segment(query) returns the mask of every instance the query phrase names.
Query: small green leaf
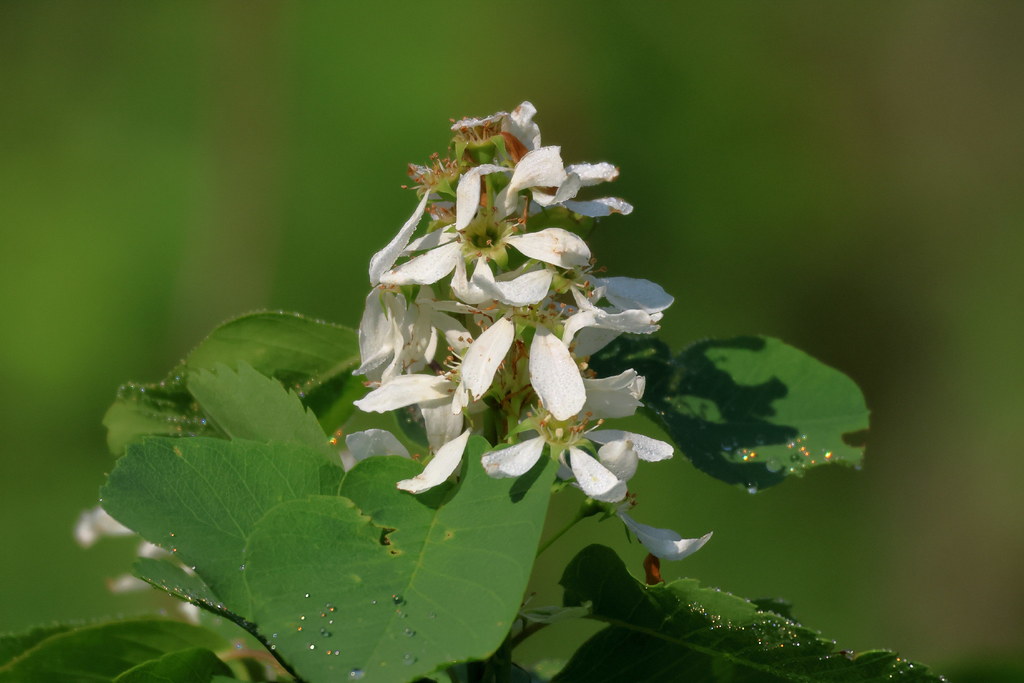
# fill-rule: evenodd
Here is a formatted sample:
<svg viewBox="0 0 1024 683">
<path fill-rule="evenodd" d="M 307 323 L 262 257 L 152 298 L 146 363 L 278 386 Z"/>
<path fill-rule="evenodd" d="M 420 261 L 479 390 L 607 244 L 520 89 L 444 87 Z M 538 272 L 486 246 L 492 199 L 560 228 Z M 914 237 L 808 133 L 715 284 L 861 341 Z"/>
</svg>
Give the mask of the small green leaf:
<svg viewBox="0 0 1024 683">
<path fill-rule="evenodd" d="M 254 619 L 280 654 L 305 681 L 345 680 L 355 672 L 362 672 L 368 680 L 381 682 L 414 680 L 445 664 L 486 657 L 499 646 L 512 625 L 529 578 L 548 503 L 555 467 L 549 459 L 520 479 L 492 479 L 484 473 L 479 458 L 489 445 L 477 436 L 468 443 L 461 483 L 444 485 L 417 496 L 395 489 L 395 482 L 420 472 L 419 464 L 400 457 L 375 457 L 360 462 L 346 477 L 339 497 L 310 497 L 277 506 L 258 522 L 246 548 L 246 579 L 253 596 Z"/>
<path fill-rule="evenodd" d="M 592 602 L 592 618 L 610 625 L 585 643 L 554 681 L 561 683 L 618 683 L 625 680 L 638 683 L 684 680 L 717 682 L 796 681 L 807 683 L 880 683 L 894 679 L 937 683 L 943 679 L 928 672 L 927 668 L 882 650 L 854 654 L 835 650 L 835 643 L 774 612 L 761 611 L 754 603 L 714 589 L 702 588 L 696 580 L 682 579 L 663 586 L 646 586 L 629 575 L 620 559 L 607 547 L 592 545 L 582 551 L 568 566 L 561 580 L 567 607 Z"/>
<path fill-rule="evenodd" d="M 170 653 L 190 648 L 223 649 L 228 646 L 227 642 L 207 629 L 184 623 L 160 619 L 138 619 L 83 627 L 50 636 L 15 658 L 0 668 L 0 683 L 68 683 L 72 681 L 111 681 L 124 672 L 138 665 Z"/>
<path fill-rule="evenodd" d="M 332 456 L 325 435 L 315 415 L 304 407 L 296 394 L 285 389 L 278 381 L 264 376 L 243 361 L 239 361 L 236 371 L 220 363 L 211 371 L 201 370 L 190 373 L 187 384 L 189 391 L 198 401 L 202 409 L 223 432 L 233 439 L 304 444 Z"/>
<path fill-rule="evenodd" d="M 113 683 L 210 683 L 215 675 L 223 675 L 230 676 L 231 672 L 228 666 L 209 650 L 200 648 L 192 648 L 166 654 L 158 659 L 143 663 L 127 671 L 116 678 Z"/>
<path fill-rule="evenodd" d="M 592 359 L 590 364 L 601 374 L 614 374 L 631 367 L 646 377 L 645 403 L 647 412 L 664 427 L 686 457 L 701 470 L 728 483 L 739 484 L 753 490 L 777 484 L 790 475 L 801 475 L 810 468 L 832 463 L 856 466 L 861 462 L 869 412 L 858 386 L 844 374 L 777 340 L 765 337 L 743 337 L 727 340 L 708 340 L 692 345 L 673 359 L 664 343 L 652 338 L 620 337 Z"/>
<path fill-rule="evenodd" d="M 212 371 L 222 364 L 235 369 L 242 363 L 294 390 L 307 408 L 313 410 L 325 432 L 331 433 L 342 425 L 354 410 L 352 402 L 366 392 L 360 380 L 350 373 L 359 365 L 358 339 L 355 330 L 289 313 L 261 312 L 240 317 L 217 328 L 161 382 L 149 384 L 128 384 L 122 387 L 103 421 L 108 430 L 108 444 L 112 452 L 120 455 L 128 444 L 148 435 L 186 436 L 224 436 L 206 418 L 186 386 L 191 374 L 203 370 Z"/>
<path fill-rule="evenodd" d="M 151 542 L 173 552 L 184 563 L 191 566 L 231 613 L 244 615 L 249 612 L 249 595 L 243 579 L 245 541 L 258 519 L 274 505 L 311 494 L 336 493 L 344 471 L 326 462 L 321 454 L 305 446 L 284 443 L 266 444 L 241 440 L 228 441 L 208 438 L 174 439 L 154 437 L 129 446 L 127 454 L 119 460 L 101 492 L 102 505 L 107 512 Z"/>
</svg>

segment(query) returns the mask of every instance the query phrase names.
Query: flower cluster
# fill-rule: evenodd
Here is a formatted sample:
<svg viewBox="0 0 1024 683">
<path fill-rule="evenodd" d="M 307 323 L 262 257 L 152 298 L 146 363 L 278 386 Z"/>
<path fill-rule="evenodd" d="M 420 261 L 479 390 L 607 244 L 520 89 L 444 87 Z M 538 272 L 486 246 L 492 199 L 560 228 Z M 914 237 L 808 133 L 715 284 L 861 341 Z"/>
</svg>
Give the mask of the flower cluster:
<svg viewBox="0 0 1024 683">
<path fill-rule="evenodd" d="M 694 540 L 635 522 L 626 512 L 633 502 L 626 488 L 640 461 L 663 461 L 674 454 L 670 444 L 639 434 L 603 428 L 604 420 L 632 415 L 641 404 L 645 380 L 633 370 L 600 379 L 588 366 L 588 358 L 622 333 L 650 334 L 674 299 L 657 284 L 643 279 L 600 276 L 584 237 L 596 218 L 632 212 L 631 205 L 616 197 L 577 199 L 582 189 L 616 179 L 619 169 L 607 163 L 564 165 L 559 146 L 542 146 L 533 105 L 526 101 L 512 112 L 456 121 L 450 159 L 432 158 L 430 166 L 409 166 L 420 203 L 390 243 L 372 257 L 369 270 L 371 284 L 359 330 L 362 365 L 356 372 L 365 375 L 372 390 L 355 404 L 365 412 L 385 412 L 414 407 L 422 417 L 432 457 L 418 476 L 397 483 L 399 488 L 416 494 L 443 483 L 458 469 L 470 434 L 481 433 L 497 446 L 482 456 L 483 467 L 493 477 L 517 477 L 531 470 L 546 452 L 560 464 L 560 478 L 571 479 L 591 499 L 616 505 L 617 514 L 655 556 L 676 560 L 697 550 L 711 535 Z M 347 464 L 375 454 L 408 454 L 389 431 L 370 430 L 347 435 Z"/>
</svg>

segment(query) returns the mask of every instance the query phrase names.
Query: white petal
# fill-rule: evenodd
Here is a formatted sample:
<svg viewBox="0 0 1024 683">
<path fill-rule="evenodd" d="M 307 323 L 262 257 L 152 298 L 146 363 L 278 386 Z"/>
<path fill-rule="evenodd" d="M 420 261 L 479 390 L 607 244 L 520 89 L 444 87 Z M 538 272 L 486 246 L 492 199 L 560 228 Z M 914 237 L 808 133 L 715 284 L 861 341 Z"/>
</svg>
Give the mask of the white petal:
<svg viewBox="0 0 1024 683">
<path fill-rule="evenodd" d="M 410 479 L 400 481 L 396 484 L 397 488 L 414 493 L 419 493 L 434 487 L 446 481 L 449 477 L 458 467 L 461 462 L 465 447 L 471 431 L 467 429 L 458 437 L 443 445 L 436 453 L 420 474 Z"/>
<path fill-rule="evenodd" d="M 455 122 L 451 126 L 451 131 L 458 131 L 481 126 L 491 123 L 495 123 L 502 120 L 509 115 L 507 112 L 500 111 L 493 114 L 482 118 L 466 117 Z"/>
<path fill-rule="evenodd" d="M 591 163 L 574 164 L 565 168 L 566 174 L 576 174 L 580 179 L 583 186 L 592 186 L 604 182 L 614 181 L 619 176 L 619 169 L 610 163 L 603 162 Z"/>
<path fill-rule="evenodd" d="M 637 470 L 639 459 L 631 440 L 616 440 L 603 445 L 598 451 L 598 460 L 620 480 L 625 482 L 631 479 Z"/>
<path fill-rule="evenodd" d="M 381 282 L 381 276 L 393 266 L 397 258 L 405 249 L 414 231 L 423 215 L 430 192 L 424 194 L 416 209 L 397 234 L 384 248 L 375 254 L 370 260 L 369 273 L 371 284 L 376 285 Z"/>
<path fill-rule="evenodd" d="M 369 457 L 379 455 L 398 455 L 408 458 L 409 454 L 407 450 L 392 433 L 381 429 L 369 429 L 364 431 L 351 433 L 345 437 L 345 443 L 351 454 L 354 462 L 359 462 Z"/>
<path fill-rule="evenodd" d="M 621 199 L 613 197 L 608 197 L 587 201 L 567 201 L 563 203 L 565 207 L 581 215 L 589 217 L 604 217 L 614 214 L 628 215 L 632 212 L 633 206 Z"/>
<path fill-rule="evenodd" d="M 475 400 L 480 398 L 490 387 L 496 370 L 508 351 L 514 338 L 515 326 L 508 318 L 501 318 L 478 336 L 466 352 L 461 367 L 461 380 Z"/>
<path fill-rule="evenodd" d="M 528 100 L 517 106 L 503 123 L 503 130 L 512 134 L 530 150 L 539 148 L 541 143 L 541 135 L 538 125 L 532 121 L 537 112 L 536 108 Z"/>
<path fill-rule="evenodd" d="M 605 502 L 617 502 L 623 500 L 627 492 L 627 485 L 608 469 L 587 453 L 575 447 L 570 449 L 570 464 L 577 483 L 588 497 Z"/>
<path fill-rule="evenodd" d="M 566 319 L 563 331 L 563 338 L 568 344 L 578 330 L 585 328 L 599 328 L 613 330 L 620 333 L 625 332 L 637 334 L 649 334 L 656 331 L 661 327 L 657 323 L 662 317 L 662 313 L 648 313 L 642 310 L 634 309 L 618 312 L 611 312 L 605 309 L 595 308 L 589 311 L 582 311 Z"/>
<path fill-rule="evenodd" d="M 353 403 L 364 412 L 386 412 L 417 403 L 421 403 L 450 397 L 453 382 L 442 376 L 419 374 L 396 376 L 369 393 L 363 398 Z"/>
<path fill-rule="evenodd" d="M 637 522 L 624 512 L 619 512 L 618 515 L 627 527 L 631 530 L 650 553 L 662 559 L 671 560 L 680 560 L 692 554 L 701 548 L 711 538 L 712 532 L 696 539 L 685 539 L 675 532 L 669 529 L 661 529 L 642 524 Z"/>
<path fill-rule="evenodd" d="M 496 478 L 515 477 L 521 476 L 531 470 L 539 459 L 545 445 L 544 437 L 537 437 L 505 448 L 484 453 L 481 462 L 486 472 L 491 476 Z"/>
<path fill-rule="evenodd" d="M 674 298 L 670 295 L 658 284 L 648 280 L 628 277 L 612 277 L 610 278 L 594 278 L 594 284 L 604 288 L 604 297 L 611 303 L 621 309 L 639 309 L 649 313 L 659 312 L 665 310 L 674 302 Z"/>
<path fill-rule="evenodd" d="M 591 355 L 601 350 L 622 333 L 618 331 L 603 329 L 592 327 L 584 327 L 576 336 L 573 351 L 577 358 L 583 358 Z"/>
<path fill-rule="evenodd" d="M 489 299 L 488 295 L 480 287 L 474 280 L 467 280 L 466 268 L 464 260 L 460 260 L 455 267 L 455 273 L 452 279 L 451 285 L 452 291 L 459 300 L 467 304 L 479 304 Z M 477 260 L 477 267 L 478 269 L 483 258 Z"/>
<path fill-rule="evenodd" d="M 577 235 L 561 228 L 547 228 L 538 232 L 511 236 L 506 238 L 506 242 L 527 256 L 542 261 L 564 268 L 570 268 L 587 265 L 591 257 L 591 253 L 584 240 Z"/>
<path fill-rule="evenodd" d="M 385 362 L 395 352 L 391 342 L 392 325 L 385 313 L 385 307 L 381 298 L 385 294 L 375 288 L 370 291 L 366 299 L 364 308 L 358 331 L 358 338 L 362 363 L 352 374 L 365 375 Z"/>
<path fill-rule="evenodd" d="M 673 457 L 673 447 L 668 443 L 640 434 L 619 430 L 607 429 L 605 430 L 597 430 L 587 433 L 587 438 L 594 442 L 602 444 L 617 440 L 628 440 L 633 442 L 633 447 L 641 460 L 651 462 L 664 460 Z"/>
<path fill-rule="evenodd" d="M 582 411 L 592 413 L 593 417 L 602 418 L 611 418 L 626 417 L 634 414 L 637 408 L 643 405 L 639 399 L 642 397 L 645 386 L 645 378 L 630 369 L 613 377 L 583 380 L 588 398 Z"/>
<path fill-rule="evenodd" d="M 535 304 L 544 299 L 548 294 L 553 277 L 553 273 L 545 268 L 520 274 L 511 279 L 496 281 L 489 267 L 478 262 L 472 280 L 477 286 L 491 298 L 511 306 L 525 306 Z"/>
<path fill-rule="evenodd" d="M 442 446 L 456 437 L 462 431 L 465 420 L 461 412 L 453 412 L 452 406 L 449 402 L 445 401 L 437 404 L 424 404 L 420 406 L 424 421 L 425 429 L 430 449 L 435 452 Z"/>
<path fill-rule="evenodd" d="M 119 536 L 135 534 L 132 530 L 119 523 L 104 510 L 98 506 L 81 512 L 76 524 L 74 534 L 77 543 L 84 548 L 90 547 L 100 538 L 106 536 Z"/>
<path fill-rule="evenodd" d="M 409 243 L 404 253 L 430 250 L 453 241 L 458 237 L 458 233 L 449 227 L 435 230 Z"/>
<path fill-rule="evenodd" d="M 569 173 L 559 186 L 555 194 L 551 195 L 539 190 L 535 189 L 532 194 L 533 201 L 542 206 L 549 206 L 553 204 L 558 204 L 574 198 L 583 185 L 583 183 L 579 176 Z"/>
<path fill-rule="evenodd" d="M 460 177 L 456 193 L 457 198 L 456 207 L 456 215 L 455 230 L 461 230 L 468 226 L 474 217 L 479 207 L 481 189 L 480 176 L 496 172 L 510 172 L 512 169 L 490 164 L 483 164 L 472 168 Z"/>
<path fill-rule="evenodd" d="M 512 213 L 518 200 L 517 193 L 523 189 L 533 187 L 558 187 L 565 181 L 566 177 L 562 160 L 560 154 L 560 147 L 552 146 L 533 150 L 527 153 L 516 166 L 509 183 L 499 196 L 500 202 L 496 202 L 503 210 L 505 215 Z"/>
<path fill-rule="evenodd" d="M 462 259 L 462 245 L 457 242 L 451 242 L 419 255 L 382 275 L 380 279 L 380 283 L 391 285 L 431 284 L 439 280 L 454 269 L 458 260 Z"/>
<path fill-rule="evenodd" d="M 578 413 L 586 402 L 586 393 L 578 367 L 564 343 L 544 327 L 538 327 L 530 349 L 529 368 L 532 386 L 540 398 L 546 410 L 559 420 L 564 420 Z"/>
</svg>

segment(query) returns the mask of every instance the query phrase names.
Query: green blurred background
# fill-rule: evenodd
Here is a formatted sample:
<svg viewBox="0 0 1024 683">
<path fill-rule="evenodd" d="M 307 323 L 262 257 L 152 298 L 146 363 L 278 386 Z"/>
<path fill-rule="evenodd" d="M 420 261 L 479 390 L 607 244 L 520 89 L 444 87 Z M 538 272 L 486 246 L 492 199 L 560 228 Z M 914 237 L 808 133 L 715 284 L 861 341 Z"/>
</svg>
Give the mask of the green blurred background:
<svg viewBox="0 0 1024 683">
<path fill-rule="evenodd" d="M 781 596 L 794 602 L 796 616 L 852 649 L 886 646 L 939 667 L 966 658 L 1013 654 L 1024 644 L 1024 459 L 1021 455 L 1023 315 L 1024 4 L 1007 2 L 709 3 L 376 3 L 92 3 L 7 1 L 0 5 L 0 290 L 3 300 L 0 376 L 4 433 L 0 534 L 0 632 L 51 620 L 129 613 L 166 606 L 152 594 L 108 596 L 103 581 L 126 569 L 135 544 L 123 539 L 82 551 L 70 535 L 79 510 L 91 506 L 111 462 L 99 420 L 122 380 L 155 380 L 220 321 L 259 308 L 294 310 L 354 326 L 367 285 L 366 262 L 410 214 L 416 199 L 403 189 L 405 164 L 446 148 L 448 118 L 487 114 L 532 99 L 547 144 L 561 144 L 566 162 L 611 160 L 623 170 L 614 192 L 637 205 L 633 216 L 608 218 L 595 233 L 592 248 L 611 273 L 656 279 L 677 297 L 664 322 L 663 339 L 677 346 L 701 337 L 759 333 L 780 337 L 856 378 L 873 408 L 872 434 L 864 471 L 822 470 L 754 496 L 706 478 L 681 459 L 642 468 L 632 488 L 642 494 L 637 518 L 694 536 L 714 529 L 715 539 L 697 555 L 665 570 L 750 597 Z M 619 525 L 586 522 L 542 562 L 543 575 L 553 582 L 567 558 L 589 541 L 614 542 L 637 572 L 643 552 L 625 544 Z M 554 602 L 560 593 L 549 586 L 536 599 Z M 542 644 L 530 643 L 527 656 L 545 655 Z M 574 629 L 551 629 L 568 640 Z"/>
</svg>

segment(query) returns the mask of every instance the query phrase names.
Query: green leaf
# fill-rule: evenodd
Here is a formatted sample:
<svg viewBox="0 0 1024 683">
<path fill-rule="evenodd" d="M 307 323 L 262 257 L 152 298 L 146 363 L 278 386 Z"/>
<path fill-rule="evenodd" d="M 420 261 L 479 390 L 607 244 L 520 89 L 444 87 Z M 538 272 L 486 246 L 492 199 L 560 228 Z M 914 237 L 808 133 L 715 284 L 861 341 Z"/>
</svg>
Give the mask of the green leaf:
<svg viewBox="0 0 1024 683">
<path fill-rule="evenodd" d="M 207 438 L 175 439 L 153 437 L 129 446 L 127 454 L 120 459 L 100 493 L 104 510 L 149 541 L 175 553 L 178 559 L 194 569 L 231 613 L 249 613 L 249 595 L 243 579 L 244 564 L 243 551 L 247 536 L 266 511 L 279 503 L 312 494 L 335 493 L 344 474 L 340 467 L 329 464 L 318 452 L 301 445 L 281 443 L 265 444 L 242 440 L 227 441 Z"/>
<path fill-rule="evenodd" d="M 212 651 L 200 648 L 192 648 L 166 654 L 158 659 L 146 662 L 125 672 L 115 679 L 113 683 L 211 683 L 215 674 L 230 676 L 231 670 Z"/>
<path fill-rule="evenodd" d="M 0 683 L 68 683 L 72 681 L 112 681 L 122 673 L 138 665 L 170 653 L 190 648 L 223 649 L 228 645 L 221 637 L 203 628 L 179 622 L 159 619 L 138 619 L 78 628 L 50 636 L 0 668 Z"/>
<path fill-rule="evenodd" d="M 582 551 L 568 566 L 561 580 L 567 607 L 592 602 L 592 618 L 610 625 L 585 643 L 555 680 L 561 683 L 618 683 L 625 680 L 637 683 L 685 680 L 720 682 L 800 681 L 807 683 L 879 683 L 892 680 L 932 682 L 943 680 L 925 668 L 881 650 L 854 654 L 836 650 L 833 642 L 774 612 L 761 611 L 754 603 L 714 589 L 702 588 L 696 580 L 682 579 L 663 586 L 646 586 L 629 575 L 620 559 L 607 547 L 592 545 Z"/>
<path fill-rule="evenodd" d="M 647 413 L 659 422 L 694 465 L 716 478 L 754 490 L 779 483 L 789 475 L 802 475 L 807 469 L 831 463 L 857 466 L 861 462 L 869 412 L 858 386 L 844 374 L 775 339 L 764 337 L 743 337 L 727 340 L 706 340 L 690 346 L 673 359 L 664 343 L 651 338 L 621 337 L 591 359 L 591 365 L 601 374 L 614 374 L 631 367 L 646 377 L 645 403 Z"/>
<path fill-rule="evenodd" d="M 323 429 L 329 434 L 340 427 L 354 410 L 352 402 L 366 392 L 359 379 L 350 373 L 360 364 L 356 332 L 348 328 L 287 313 L 261 312 L 240 317 L 217 328 L 161 382 L 149 384 L 128 384 L 122 387 L 103 421 L 108 430 L 108 444 L 112 452 L 120 454 L 128 444 L 148 435 L 187 436 L 224 436 L 210 423 L 186 387 L 192 374 L 203 370 L 214 371 L 220 364 L 237 369 L 241 362 L 295 390 L 305 406 L 315 413 Z"/>
<path fill-rule="evenodd" d="M 347 474 L 339 497 L 311 497 L 277 506 L 257 523 L 246 552 L 246 579 L 253 596 L 254 618 L 280 654 L 305 681 L 343 680 L 362 672 L 368 681 L 410 681 L 449 663 L 486 657 L 499 646 L 512 625 L 529 578 L 548 503 L 555 467 L 549 459 L 520 479 L 492 479 L 484 473 L 479 457 L 490 446 L 477 436 L 468 443 L 462 480 L 416 496 L 395 489 L 395 481 L 419 473 L 420 465 L 399 457 L 367 458 Z"/>
<path fill-rule="evenodd" d="M 327 439 L 315 415 L 303 406 L 297 394 L 286 390 L 278 381 L 264 376 L 243 361 L 238 361 L 237 371 L 219 363 L 213 371 L 201 370 L 189 374 L 187 385 L 189 390 L 212 421 L 230 438 L 260 441 L 304 444 L 332 456 Z"/>
<path fill-rule="evenodd" d="M 56 624 L 47 626 L 37 627 L 25 633 L 17 634 L 5 634 L 0 637 L 0 666 L 5 665 L 17 656 L 28 650 L 49 637 L 72 629 L 72 626 L 64 624 Z"/>
<path fill-rule="evenodd" d="M 296 314 L 277 312 L 261 312 L 240 317 L 219 327 L 186 358 L 185 365 L 189 371 L 203 369 L 210 370 L 222 363 L 235 368 L 238 362 L 246 362 L 262 374 L 277 379 L 287 387 L 293 387 L 307 406 L 314 410 L 326 431 L 332 432 L 344 422 L 354 409 L 351 403 L 366 392 L 360 380 L 350 373 L 360 365 L 357 333 L 350 328 L 304 317 Z"/>
</svg>

